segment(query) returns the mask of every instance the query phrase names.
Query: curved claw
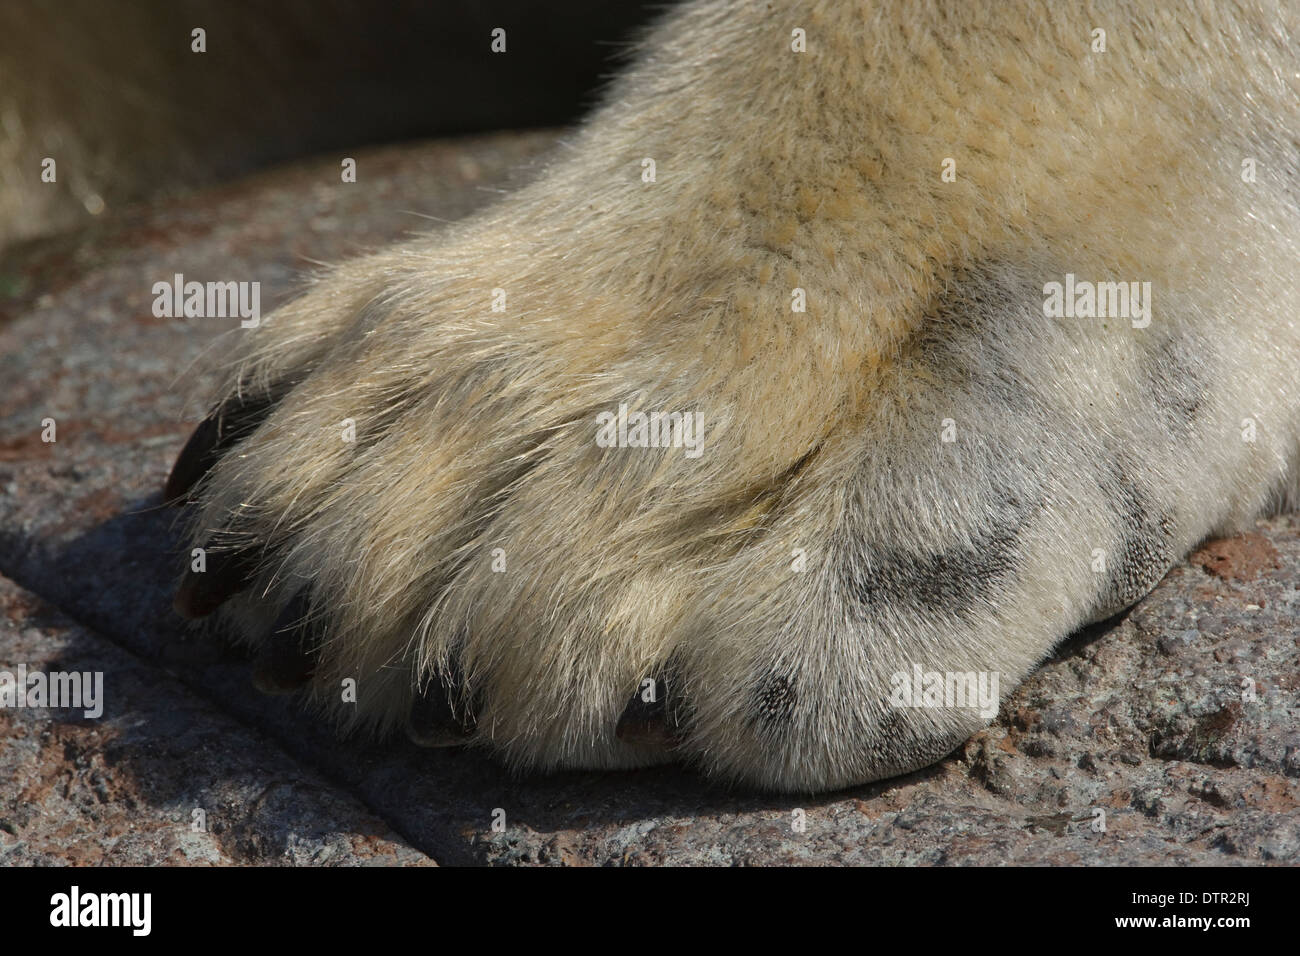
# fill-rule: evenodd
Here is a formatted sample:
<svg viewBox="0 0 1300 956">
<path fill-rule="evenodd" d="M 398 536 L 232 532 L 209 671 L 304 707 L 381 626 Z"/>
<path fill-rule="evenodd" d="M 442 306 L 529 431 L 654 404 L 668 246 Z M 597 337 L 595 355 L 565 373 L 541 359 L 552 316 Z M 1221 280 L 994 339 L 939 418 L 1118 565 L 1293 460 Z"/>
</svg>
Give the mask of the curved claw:
<svg viewBox="0 0 1300 956">
<path fill-rule="evenodd" d="M 219 406 L 206 417 L 193 432 L 175 461 L 164 488 L 164 500 L 174 504 L 185 503 L 188 492 L 215 464 L 226 450 L 253 431 L 274 404 L 275 400 L 270 393 L 256 397 L 235 398 Z"/>
<path fill-rule="evenodd" d="M 453 703 L 453 683 L 456 687 L 455 698 L 460 699 L 459 679 L 450 679 L 435 672 L 412 703 L 406 726 L 407 736 L 418 745 L 426 747 L 443 747 L 463 745 L 474 735 L 477 720 L 469 708 Z"/>
<path fill-rule="evenodd" d="M 253 682 L 256 689 L 267 694 L 282 694 L 296 691 L 309 682 L 316 668 L 320 639 L 319 620 L 310 617 L 310 603 L 306 592 L 299 592 L 279 615 L 266 641 L 262 646 L 254 663 Z"/>
<path fill-rule="evenodd" d="M 616 738 L 626 743 L 670 748 L 676 746 L 685 734 L 676 710 L 672 705 L 667 681 L 660 677 L 645 680 L 638 691 L 631 699 L 620 716 L 615 729 Z"/>
<path fill-rule="evenodd" d="M 251 584 L 257 561 L 256 550 L 251 548 L 234 551 L 211 551 L 206 560 L 206 571 L 198 572 L 189 568 L 174 597 L 173 608 L 184 618 L 197 619 L 208 615 L 233 595 L 245 589 Z"/>
</svg>

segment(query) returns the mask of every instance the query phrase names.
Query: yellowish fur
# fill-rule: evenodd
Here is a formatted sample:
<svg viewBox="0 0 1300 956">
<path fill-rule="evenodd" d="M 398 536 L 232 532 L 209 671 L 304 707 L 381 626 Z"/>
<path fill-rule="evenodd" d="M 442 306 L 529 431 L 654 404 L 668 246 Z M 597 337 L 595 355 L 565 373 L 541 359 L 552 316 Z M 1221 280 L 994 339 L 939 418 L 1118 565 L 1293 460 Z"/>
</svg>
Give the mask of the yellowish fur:
<svg viewBox="0 0 1300 956">
<path fill-rule="evenodd" d="M 478 720 L 473 741 L 520 767 L 625 767 L 683 758 L 711 773 L 776 789 L 823 790 L 903 772 L 936 760 L 989 719 L 969 709 L 891 707 L 890 675 L 913 669 L 999 673 L 1005 695 L 1069 632 L 1143 592 L 1199 538 L 1239 526 L 1294 487 L 1300 431 L 1297 178 L 1300 83 L 1295 6 L 1248 2 L 1045 4 L 694 1 L 660 23 L 600 108 L 538 180 L 474 219 L 340 267 L 255 331 L 240 331 L 224 395 L 294 385 L 257 431 L 227 454 L 201 486 L 195 540 L 258 551 L 259 579 L 228 611 L 254 645 L 281 606 L 305 587 L 326 634 L 312 698 L 346 725 L 392 730 L 432 672 L 461 672 Z M 1044 316 L 1043 285 L 1066 276 L 1152 283 L 1152 324 Z M 596 416 L 619 406 L 699 414 L 704 451 L 599 447 Z M 614 725 L 643 680 L 663 673 L 688 716 L 680 745 L 668 751 L 615 739 Z M 1159 552 L 1112 587 L 1094 567 L 1096 548 L 1115 558 L 1126 548 Z M 755 715 L 755 687 L 789 688 L 776 722 Z M 1135 544 L 1124 537 L 1137 511 L 1156 528 Z M 340 703 L 343 679 L 358 680 L 359 703 Z M 908 582 L 933 583 L 939 595 L 906 594 Z M 791 50 L 794 29 L 806 31 L 806 53 Z M 1094 28 L 1106 30 L 1106 52 L 1092 51 Z M 1242 419 L 1258 423 L 1255 441 L 1242 440 Z M 807 312 L 791 311 L 795 288 L 806 294 Z"/>
</svg>

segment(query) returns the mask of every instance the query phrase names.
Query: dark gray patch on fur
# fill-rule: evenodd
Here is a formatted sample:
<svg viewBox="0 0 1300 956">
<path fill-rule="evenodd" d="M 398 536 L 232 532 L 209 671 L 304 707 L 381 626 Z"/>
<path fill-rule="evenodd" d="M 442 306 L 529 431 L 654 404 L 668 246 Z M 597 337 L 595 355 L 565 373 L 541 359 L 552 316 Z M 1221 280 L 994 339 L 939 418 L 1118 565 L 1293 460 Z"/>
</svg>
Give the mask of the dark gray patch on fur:
<svg viewBox="0 0 1300 956">
<path fill-rule="evenodd" d="M 890 741 L 896 741 L 902 737 L 905 724 L 899 711 L 890 704 L 879 721 L 878 730 L 878 736 L 881 740 Z"/>
<path fill-rule="evenodd" d="M 1046 430 L 1053 416 L 1050 404 L 1014 360 L 1018 346 L 1007 330 L 1032 329 L 1041 309 L 1041 288 L 1002 264 L 987 261 L 956 275 L 930 306 L 921 331 L 908 348 L 945 389 L 946 404 L 968 412 L 959 432 L 967 454 L 987 456 L 987 465 L 976 470 L 973 480 L 984 484 L 991 476 L 1002 485 L 991 515 L 978 515 L 979 526 L 954 529 L 945 547 L 923 552 L 894 540 L 874 540 L 865 532 L 854 539 L 848 530 L 836 551 L 843 556 L 838 572 L 841 586 L 866 615 L 883 609 L 909 608 L 967 618 L 979 605 L 991 602 L 1018 568 L 1017 543 L 1033 513 L 1041 509 L 1043 481 L 1034 473 L 1031 447 L 1010 451 L 978 424 L 981 414 L 1010 412 L 1023 422 L 1037 422 Z M 990 490 L 969 489 L 972 502 L 986 500 Z"/>
<path fill-rule="evenodd" d="M 1173 545 L 1174 517 L 1166 511 L 1158 510 L 1152 501 L 1153 496 L 1144 490 L 1133 476 L 1137 471 L 1121 457 L 1112 463 L 1102 489 L 1115 510 L 1119 531 L 1119 545 L 1114 559 L 1108 562 L 1108 576 L 1101 595 L 1101 607 L 1104 613 L 1113 613 L 1128 607 L 1144 596 L 1162 579 L 1175 560 Z"/>
<path fill-rule="evenodd" d="M 878 544 L 840 549 L 848 557 L 839 567 L 841 586 L 867 614 L 879 607 L 910 607 L 967 617 L 978 603 L 991 600 L 1000 582 L 1015 572 L 1017 565 L 1016 544 L 1030 513 L 1029 504 L 1009 491 L 1001 493 L 999 505 L 1000 516 L 989 528 L 971 535 L 970 542 L 927 553 L 918 553 L 893 545 Z"/>
<path fill-rule="evenodd" d="M 915 348 L 938 378 L 952 388 L 958 388 L 1021 415 L 1044 420 L 1047 407 L 1032 381 L 1025 380 L 1015 362 L 1006 359 L 1016 351 L 1013 342 L 1004 341 L 1007 328 L 1031 329 L 1041 317 L 1042 289 L 993 262 L 966 269 L 954 279 L 927 312 L 922 329 L 915 340 Z M 983 352 L 990 360 L 974 363 L 971 357 Z"/>
<path fill-rule="evenodd" d="M 791 675 L 775 672 L 769 672 L 760 679 L 755 688 L 753 699 L 753 721 L 768 727 L 778 727 L 789 723 L 798 704 L 799 700 L 795 679 Z"/>
<path fill-rule="evenodd" d="M 969 545 L 958 545 L 941 551 L 919 554 L 889 546 L 870 546 L 859 551 L 855 559 L 840 565 L 842 585 L 866 613 L 880 606 L 890 607 L 909 606 L 967 616 L 977 603 L 990 600 L 997 583 L 1015 570 L 1015 543 L 1018 536 L 1018 524 L 1006 524 L 976 536 Z"/>
<path fill-rule="evenodd" d="M 1145 371 L 1151 396 L 1164 421 L 1167 431 L 1176 436 L 1185 435 L 1192 427 L 1204 406 L 1206 394 L 1206 381 L 1205 358 L 1193 353 L 1190 344 L 1184 340 L 1170 336 L 1160 342 L 1151 353 L 1145 365 Z"/>
</svg>

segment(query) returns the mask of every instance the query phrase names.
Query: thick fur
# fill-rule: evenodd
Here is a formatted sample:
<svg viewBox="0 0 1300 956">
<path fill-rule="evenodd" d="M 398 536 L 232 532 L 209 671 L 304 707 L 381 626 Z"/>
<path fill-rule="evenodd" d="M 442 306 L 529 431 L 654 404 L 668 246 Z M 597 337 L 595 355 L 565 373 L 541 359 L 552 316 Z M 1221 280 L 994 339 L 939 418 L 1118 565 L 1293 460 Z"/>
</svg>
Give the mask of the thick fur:
<svg viewBox="0 0 1300 956">
<path fill-rule="evenodd" d="M 395 729 L 434 672 L 459 674 L 478 721 L 473 741 L 520 768 L 627 767 L 680 758 L 720 777 L 780 790 L 824 790 L 898 774 L 934 762 L 989 720 L 969 707 L 898 708 L 890 701 L 895 672 L 997 672 L 1005 695 L 1069 632 L 1136 601 L 1200 538 L 1235 530 L 1294 491 L 1300 442 L 1297 177 L 1300 86 L 1295 5 L 1219 0 L 1185 4 L 889 3 L 696 0 L 668 14 L 596 112 L 541 178 L 470 221 L 337 268 L 257 330 L 240 332 L 224 393 L 284 396 L 257 430 L 221 460 L 200 487 L 193 540 L 256 549 L 260 578 L 223 613 L 256 646 L 279 609 L 304 588 L 326 637 L 311 697 L 349 728 Z M 1044 286 L 1069 274 L 1088 280 L 1151 282 L 1152 320 L 1044 317 Z M 596 416 L 619 407 L 699 414 L 704 451 L 599 447 Z M 669 751 L 616 740 L 615 723 L 644 678 L 666 675 L 683 737 Z M 358 679 L 359 703 L 339 703 L 341 680 Z M 806 30 L 807 52 L 791 51 L 793 29 Z M 1096 27 L 1107 31 L 1106 52 L 1090 49 Z M 656 182 L 642 182 L 643 158 L 655 160 Z M 494 288 L 506 290 L 507 310 L 492 312 Z M 795 288 L 805 290 L 807 312 L 791 311 Z"/>
</svg>

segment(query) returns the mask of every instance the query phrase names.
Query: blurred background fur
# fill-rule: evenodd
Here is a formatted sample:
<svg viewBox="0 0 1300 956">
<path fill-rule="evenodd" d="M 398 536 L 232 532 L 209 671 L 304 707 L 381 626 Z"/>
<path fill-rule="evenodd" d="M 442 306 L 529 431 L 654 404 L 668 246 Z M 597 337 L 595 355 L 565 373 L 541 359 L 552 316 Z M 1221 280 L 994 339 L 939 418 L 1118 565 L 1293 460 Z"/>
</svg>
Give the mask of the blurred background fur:
<svg viewBox="0 0 1300 956">
<path fill-rule="evenodd" d="M 582 115 L 641 27 L 666 5 L 628 0 L 45 0 L 4 0 L 0 5 L 0 244 L 71 228 L 124 204 L 206 185 L 289 159 L 335 149 L 487 130 L 559 125 Z M 42 160 L 56 160 L 58 185 L 41 182 Z M 506 54 L 490 50 L 493 28 L 506 29 Z M 192 30 L 205 29 L 206 53 L 192 52 Z"/>
</svg>

